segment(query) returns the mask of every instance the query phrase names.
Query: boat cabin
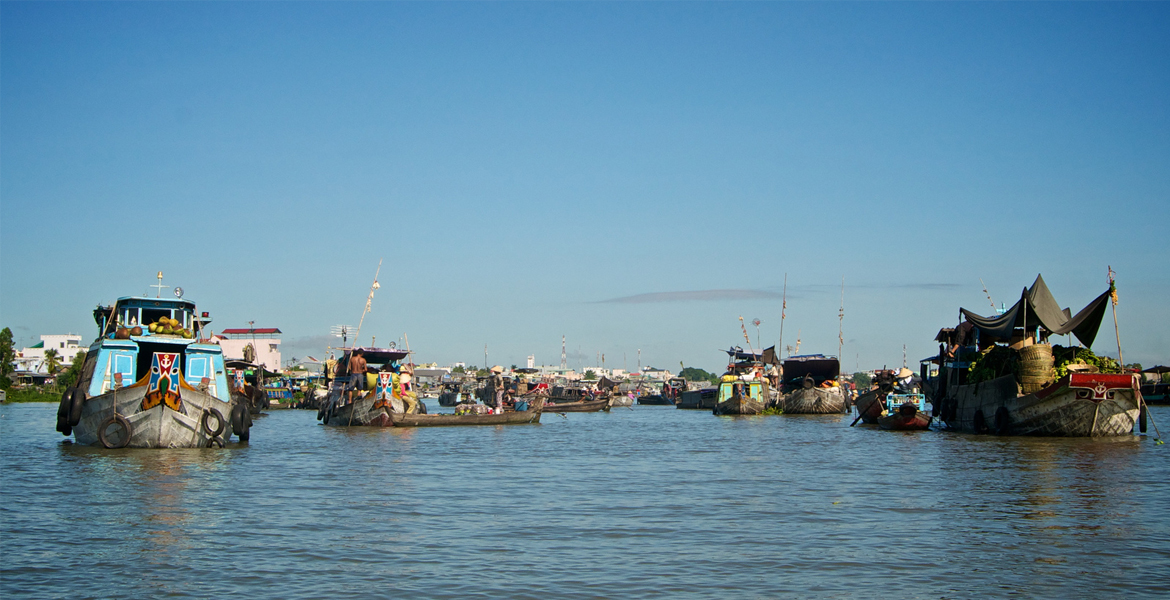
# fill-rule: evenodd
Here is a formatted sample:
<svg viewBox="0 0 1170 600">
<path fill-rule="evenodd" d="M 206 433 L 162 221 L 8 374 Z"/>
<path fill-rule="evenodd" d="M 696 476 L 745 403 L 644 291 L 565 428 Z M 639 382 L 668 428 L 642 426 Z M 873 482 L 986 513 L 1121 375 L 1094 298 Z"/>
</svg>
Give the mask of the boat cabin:
<svg viewBox="0 0 1170 600">
<path fill-rule="evenodd" d="M 783 360 L 782 371 L 782 387 L 785 391 L 803 387 L 809 379 L 812 383 L 811 387 L 819 387 L 827 381 L 836 381 L 840 374 L 840 365 L 837 357 L 818 354 L 808 355 L 791 356 Z"/>
<path fill-rule="evenodd" d="M 212 320 L 207 312 L 198 313 L 194 302 L 180 298 L 123 297 L 111 306 L 98 306 L 94 311 L 94 317 L 99 329 L 99 336 L 90 347 L 79 385 L 91 397 L 98 396 L 118 387 L 127 387 L 149 376 L 155 353 L 177 354 L 184 382 L 193 387 L 199 388 L 224 401 L 231 400 L 221 347 L 203 340 L 203 326 Z"/>
<path fill-rule="evenodd" d="M 722 381 L 719 386 L 717 402 L 721 403 L 731 399 L 738 393 L 746 396 L 758 402 L 765 403 L 768 401 L 766 389 L 766 385 L 764 380 L 754 380 L 748 381 L 740 380 Z"/>
</svg>

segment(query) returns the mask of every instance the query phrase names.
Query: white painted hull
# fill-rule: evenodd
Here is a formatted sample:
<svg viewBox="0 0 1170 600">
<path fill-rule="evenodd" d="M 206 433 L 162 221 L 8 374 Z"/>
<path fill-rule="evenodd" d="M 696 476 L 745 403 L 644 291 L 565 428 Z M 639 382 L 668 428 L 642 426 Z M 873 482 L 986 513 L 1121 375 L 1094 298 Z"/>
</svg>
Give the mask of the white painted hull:
<svg viewBox="0 0 1170 600">
<path fill-rule="evenodd" d="M 223 430 L 218 436 L 225 441 L 233 434 L 230 420 L 231 404 L 205 393 L 186 389 L 182 391 L 181 412 L 176 412 L 163 403 L 144 412 L 141 408 L 146 386 L 114 390 L 87 400 L 83 406 L 81 420 L 73 429 L 74 440 L 79 444 L 101 446 L 98 430 L 102 423 L 117 412 L 131 424 L 131 435 L 126 447 L 139 448 L 182 448 L 207 447 L 211 442 L 212 436 L 202 423 L 205 410 L 213 409 L 219 412 L 223 422 Z M 215 426 L 215 419 L 208 419 L 209 424 Z"/>
</svg>

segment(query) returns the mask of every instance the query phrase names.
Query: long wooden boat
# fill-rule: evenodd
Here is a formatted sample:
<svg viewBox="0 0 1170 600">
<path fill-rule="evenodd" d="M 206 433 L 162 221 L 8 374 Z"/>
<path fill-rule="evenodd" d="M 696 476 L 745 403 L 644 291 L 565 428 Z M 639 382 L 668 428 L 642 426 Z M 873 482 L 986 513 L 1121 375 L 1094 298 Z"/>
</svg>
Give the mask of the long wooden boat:
<svg viewBox="0 0 1170 600">
<path fill-rule="evenodd" d="M 592 412 L 609 411 L 611 406 L 611 398 L 603 398 L 598 400 L 574 402 L 545 403 L 543 407 L 543 412 L 558 413 L 581 412 Z"/>
<path fill-rule="evenodd" d="M 833 356 L 815 355 L 793 356 L 783 360 L 783 380 L 779 402 L 783 414 L 835 414 L 847 412 L 849 406 L 843 389 L 837 384 L 840 368 L 838 359 Z"/>
<path fill-rule="evenodd" d="M 533 424 L 539 423 L 541 410 L 529 410 L 480 415 L 474 414 L 459 415 L 447 414 L 412 414 L 390 413 L 389 417 L 394 427 L 462 426 Z"/>
<path fill-rule="evenodd" d="M 964 309 L 965 322 L 958 328 L 941 330 L 936 340 L 946 342 L 939 355 L 941 376 L 935 401 L 947 426 L 963 432 L 1015 435 L 1097 437 L 1132 434 L 1139 412 L 1140 384 L 1135 373 L 1070 372 L 1059 379 L 1055 377 L 1053 349 L 1045 342 L 1048 336 L 1072 333 L 1087 348 L 1091 347 L 1108 305 L 1112 286 L 1074 316 L 1059 307 L 1039 275 L 1033 285 L 1023 290 L 1020 300 L 1010 309 L 993 317 L 983 317 Z M 1010 373 L 974 383 L 970 359 L 987 356 L 998 347 L 1004 351 L 1013 351 L 1020 368 L 1020 374 Z"/>
<path fill-rule="evenodd" d="M 257 416 L 272 405 L 269 395 L 264 388 L 265 375 L 263 366 L 240 360 L 225 361 L 226 373 L 229 378 L 233 402 L 239 403 L 247 406 L 251 415 Z"/>
<path fill-rule="evenodd" d="M 247 441 L 251 419 L 246 406 L 232 401 L 221 348 L 203 338 L 203 325 L 211 321 L 207 313 L 198 313 L 194 302 L 179 297 L 171 299 L 130 296 L 118 299 L 113 306 L 98 307 L 94 312 L 100 336 L 90 345 L 78 385 L 65 391 L 58 412 L 57 430 L 67 436 L 73 434 L 76 443 L 114 448 L 181 448 L 223 446 L 232 434 Z"/>
</svg>

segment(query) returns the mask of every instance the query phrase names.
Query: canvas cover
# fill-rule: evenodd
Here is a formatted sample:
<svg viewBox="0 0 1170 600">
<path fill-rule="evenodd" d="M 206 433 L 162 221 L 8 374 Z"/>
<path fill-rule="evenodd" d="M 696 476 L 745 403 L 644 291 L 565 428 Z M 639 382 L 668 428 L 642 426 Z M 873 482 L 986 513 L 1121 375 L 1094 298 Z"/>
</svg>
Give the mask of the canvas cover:
<svg viewBox="0 0 1170 600">
<path fill-rule="evenodd" d="M 1026 331 L 1036 327 L 1041 327 L 1051 334 L 1063 334 L 1072 333 L 1086 347 L 1091 347 L 1107 309 L 1110 293 L 1108 289 L 1073 316 L 1068 309 L 1060 308 L 1039 274 L 1032 286 L 1022 291 L 1020 300 L 1003 314 L 985 318 L 966 309 L 960 309 L 967 321 L 973 325 L 984 339 L 1001 340 L 1010 340 L 1015 329 L 1022 328 Z"/>
</svg>

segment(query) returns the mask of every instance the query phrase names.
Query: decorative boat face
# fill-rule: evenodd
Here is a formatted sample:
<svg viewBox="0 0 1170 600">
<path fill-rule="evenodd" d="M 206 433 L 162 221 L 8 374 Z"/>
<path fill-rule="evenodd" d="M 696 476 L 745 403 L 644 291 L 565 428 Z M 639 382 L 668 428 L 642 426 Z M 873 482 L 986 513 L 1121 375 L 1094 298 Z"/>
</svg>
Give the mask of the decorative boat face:
<svg viewBox="0 0 1170 600">
<path fill-rule="evenodd" d="M 233 433 L 246 440 L 248 421 L 240 420 L 231 399 L 221 348 L 203 337 L 203 326 L 211 320 L 207 313 L 198 313 L 194 302 L 180 298 L 123 297 L 110 307 L 99 307 L 94 312 L 100 334 L 90 346 L 77 387 L 68 391 L 59 411 L 58 431 L 74 437 L 77 443 L 110 447 L 198 447 L 223 444 Z"/>
</svg>

